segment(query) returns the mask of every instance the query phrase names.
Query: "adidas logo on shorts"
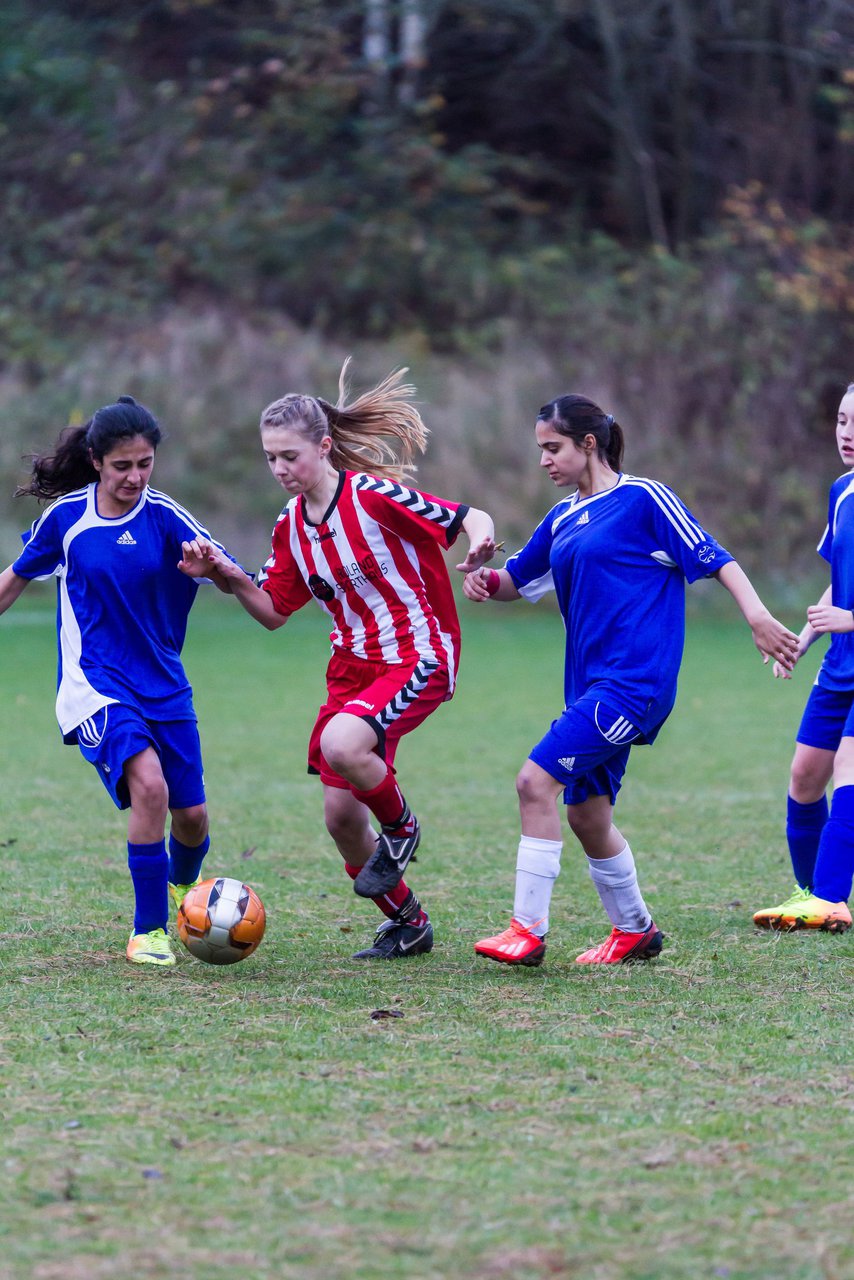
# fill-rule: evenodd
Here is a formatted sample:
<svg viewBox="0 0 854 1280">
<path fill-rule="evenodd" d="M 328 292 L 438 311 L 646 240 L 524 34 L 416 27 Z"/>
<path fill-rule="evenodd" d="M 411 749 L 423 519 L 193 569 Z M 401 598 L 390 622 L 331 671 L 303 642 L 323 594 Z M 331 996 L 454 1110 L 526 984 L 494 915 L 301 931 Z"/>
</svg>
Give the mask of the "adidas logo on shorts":
<svg viewBox="0 0 854 1280">
<path fill-rule="evenodd" d="M 136 541 L 133 537 L 129 530 L 125 530 L 117 540 L 117 545 L 124 545 L 126 546 L 137 545 Z"/>
<path fill-rule="evenodd" d="M 575 757 L 558 758 L 558 763 L 569 772 L 571 772 L 575 764 Z"/>
</svg>

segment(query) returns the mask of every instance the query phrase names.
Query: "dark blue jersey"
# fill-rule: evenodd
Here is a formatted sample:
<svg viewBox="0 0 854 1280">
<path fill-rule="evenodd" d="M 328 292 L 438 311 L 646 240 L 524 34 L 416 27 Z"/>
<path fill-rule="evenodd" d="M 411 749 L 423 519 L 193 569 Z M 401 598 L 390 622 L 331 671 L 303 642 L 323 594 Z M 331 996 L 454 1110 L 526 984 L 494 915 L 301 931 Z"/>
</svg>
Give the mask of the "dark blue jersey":
<svg viewBox="0 0 854 1280">
<path fill-rule="evenodd" d="M 620 708 L 650 742 L 673 706 L 684 643 L 685 620 L 684 583 L 714 574 L 733 558 L 699 523 L 670 489 L 656 481 L 622 474 L 613 488 L 582 500 L 576 493 L 554 506 L 526 545 L 505 564 L 520 594 L 533 601 L 554 587 L 566 628 L 565 699 L 568 706 L 589 691 L 596 693 L 608 706 Z"/>
<path fill-rule="evenodd" d="M 182 541 L 211 535 L 187 512 L 163 493 L 147 487 L 132 510 L 114 519 L 98 515 L 95 483 L 57 499 L 23 536 L 24 550 L 11 567 L 17 575 L 28 579 L 58 577 L 58 633 L 59 655 L 57 717 L 64 736 L 73 742 L 75 728 L 105 705 L 118 702 L 135 708 L 148 720 L 195 719 L 191 689 L 180 658 L 189 614 L 199 583 L 176 568 L 182 556 Z"/>
<path fill-rule="evenodd" d="M 828 508 L 828 523 L 818 547 L 819 554 L 831 564 L 831 599 L 834 606 L 849 610 L 854 609 L 854 502 L 850 501 L 854 494 L 854 475 L 848 472 L 836 480 L 831 487 Z M 837 633 L 830 636 L 830 644 L 818 673 L 817 682 L 823 687 L 840 692 L 854 690 L 854 633 Z"/>
</svg>

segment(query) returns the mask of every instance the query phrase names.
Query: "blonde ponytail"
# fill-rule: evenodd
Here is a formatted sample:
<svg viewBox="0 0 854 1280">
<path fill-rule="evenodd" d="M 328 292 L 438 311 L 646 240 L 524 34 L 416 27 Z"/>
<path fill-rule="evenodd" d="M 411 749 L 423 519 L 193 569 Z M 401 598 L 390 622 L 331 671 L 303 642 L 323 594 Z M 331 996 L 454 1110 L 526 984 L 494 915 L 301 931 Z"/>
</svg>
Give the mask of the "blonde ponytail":
<svg viewBox="0 0 854 1280">
<path fill-rule="evenodd" d="M 347 373 L 351 360 L 348 356 L 340 372 L 338 403 L 333 405 L 321 398 L 292 394 L 268 406 L 261 416 L 261 427 L 286 427 L 297 431 L 318 443 L 327 434 L 333 439 L 330 461 L 335 468 L 368 472 L 378 476 L 401 480 L 417 469 L 413 458 L 425 450 L 429 431 L 413 401 L 417 388 L 402 380 L 409 370 L 404 368 L 394 371 L 373 388 L 347 404 Z"/>
</svg>

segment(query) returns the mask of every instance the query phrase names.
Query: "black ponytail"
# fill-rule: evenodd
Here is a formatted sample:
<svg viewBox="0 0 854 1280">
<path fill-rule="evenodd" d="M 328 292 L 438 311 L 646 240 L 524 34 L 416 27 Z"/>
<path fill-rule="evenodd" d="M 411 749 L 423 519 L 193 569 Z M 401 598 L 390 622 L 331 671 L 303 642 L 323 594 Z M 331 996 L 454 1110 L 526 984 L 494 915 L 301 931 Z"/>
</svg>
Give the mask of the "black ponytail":
<svg viewBox="0 0 854 1280">
<path fill-rule="evenodd" d="M 587 398 L 579 395 L 567 394 L 551 401 L 540 409 L 537 420 L 548 424 L 559 434 L 570 438 L 580 445 L 586 436 L 592 434 L 596 440 L 599 457 L 616 473 L 621 472 L 624 449 L 624 431 L 611 414 L 607 414 L 597 405 Z"/>
<path fill-rule="evenodd" d="M 148 409 L 129 396 L 123 395 L 114 403 L 101 408 L 82 427 L 67 427 L 60 434 L 52 454 L 31 455 L 32 472 L 29 484 L 17 488 L 15 496 L 30 495 L 42 499 L 54 499 L 98 480 L 98 472 L 91 462 L 93 458 L 100 462 L 120 441 L 142 436 L 156 449 L 163 435 L 156 418 Z"/>
</svg>

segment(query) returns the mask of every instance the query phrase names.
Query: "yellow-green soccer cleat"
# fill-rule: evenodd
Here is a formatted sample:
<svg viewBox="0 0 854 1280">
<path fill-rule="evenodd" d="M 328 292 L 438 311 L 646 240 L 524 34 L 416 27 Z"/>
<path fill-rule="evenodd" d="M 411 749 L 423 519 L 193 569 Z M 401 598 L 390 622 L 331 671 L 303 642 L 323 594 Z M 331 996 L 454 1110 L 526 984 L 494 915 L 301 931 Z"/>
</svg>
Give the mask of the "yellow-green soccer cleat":
<svg viewBox="0 0 854 1280">
<path fill-rule="evenodd" d="M 841 934 L 852 926 L 851 914 L 845 902 L 834 903 L 815 896 L 810 890 L 797 887 L 789 898 L 777 906 L 760 910 L 754 914 L 753 921 L 757 927 L 783 931 L 802 929 L 812 929 Z"/>
<path fill-rule="evenodd" d="M 145 933 L 137 933 L 130 936 L 126 954 L 129 961 L 136 964 L 149 964 L 159 966 L 173 966 L 176 962 L 169 937 L 163 929 L 159 928 Z"/>
<path fill-rule="evenodd" d="M 187 892 L 201 882 L 201 876 L 198 876 L 196 881 L 191 884 L 174 884 L 170 882 L 168 886 L 169 894 L 177 911 L 180 906 Z"/>
</svg>

